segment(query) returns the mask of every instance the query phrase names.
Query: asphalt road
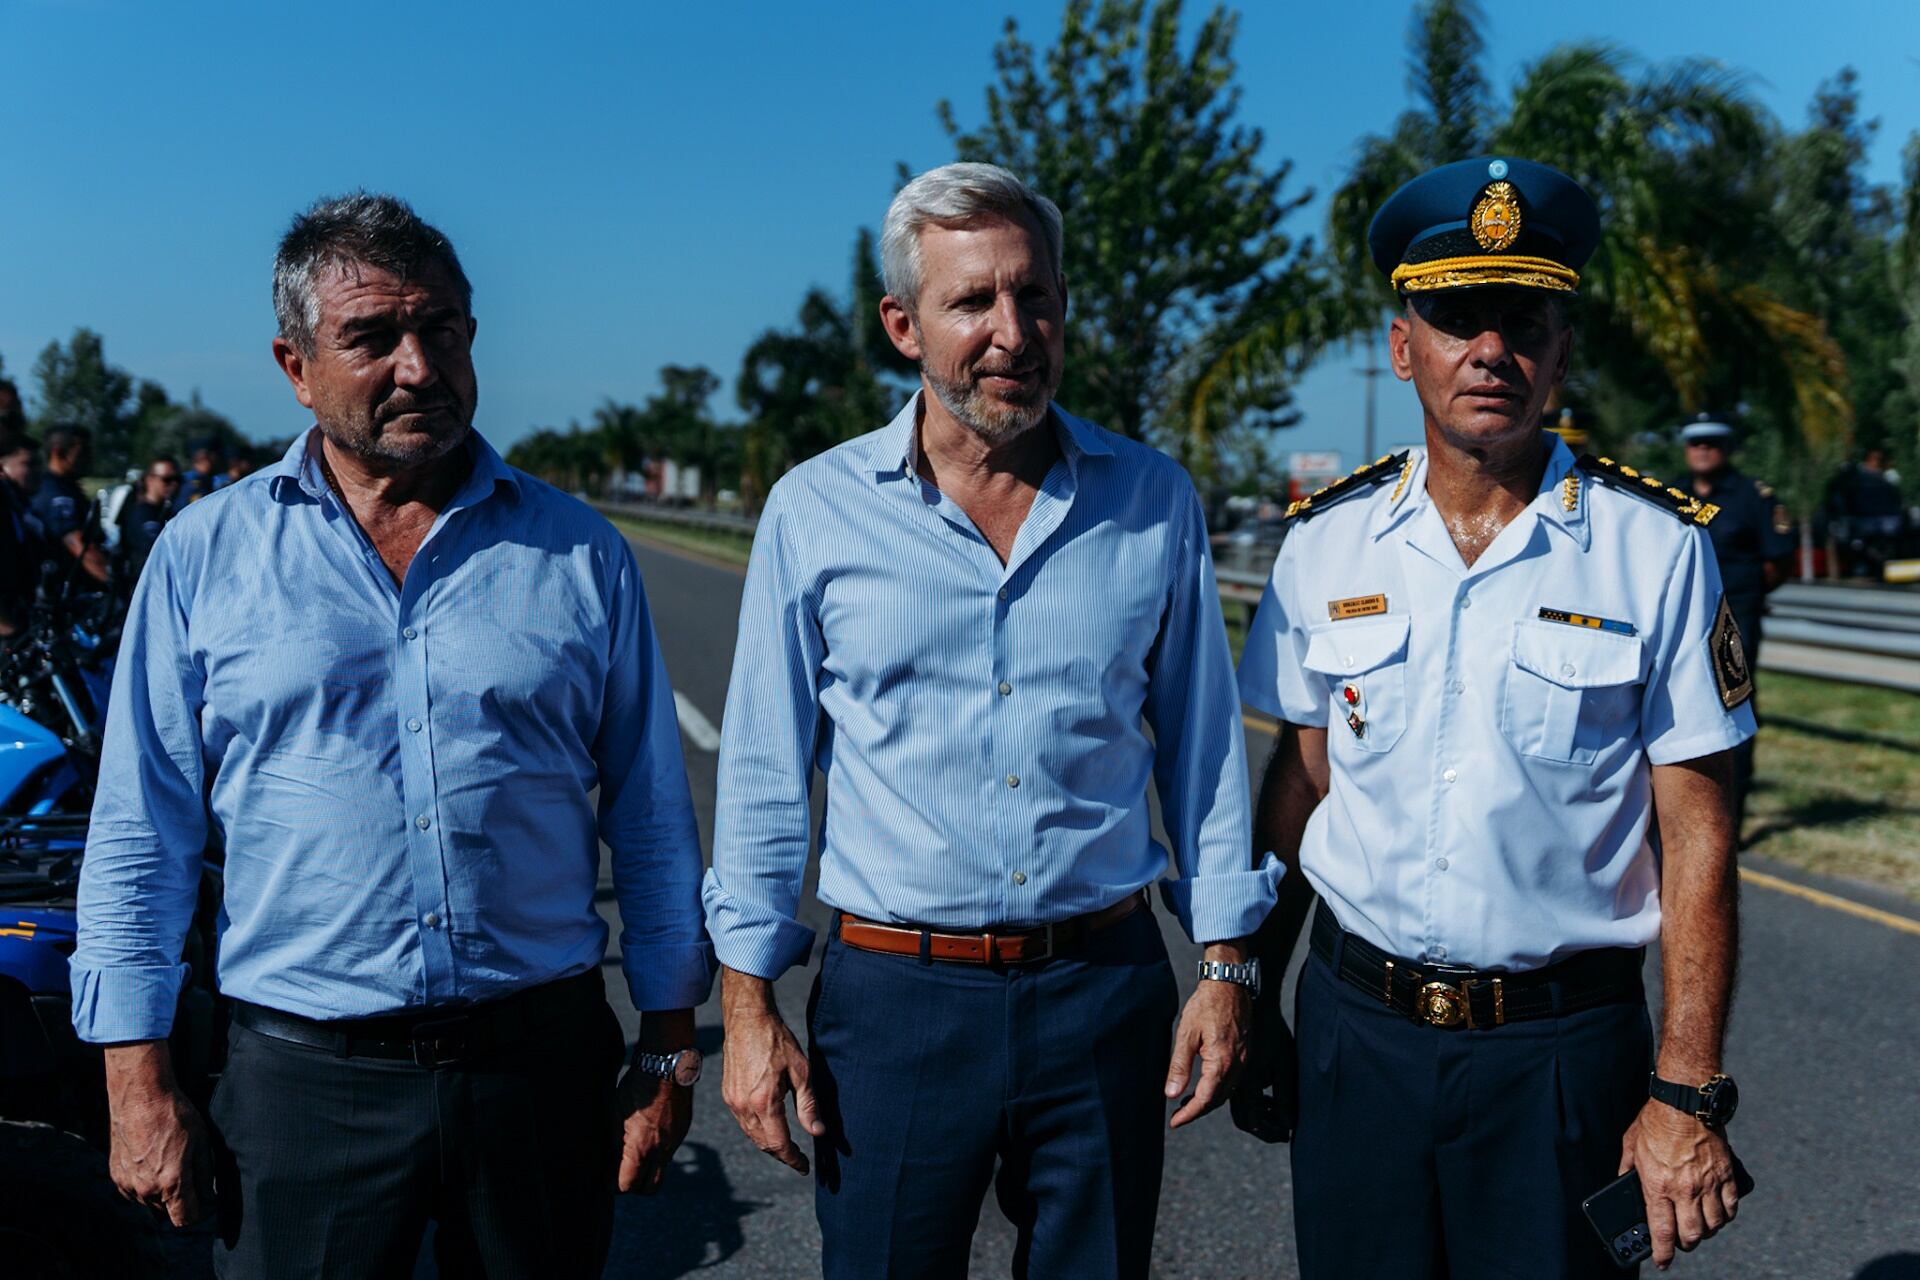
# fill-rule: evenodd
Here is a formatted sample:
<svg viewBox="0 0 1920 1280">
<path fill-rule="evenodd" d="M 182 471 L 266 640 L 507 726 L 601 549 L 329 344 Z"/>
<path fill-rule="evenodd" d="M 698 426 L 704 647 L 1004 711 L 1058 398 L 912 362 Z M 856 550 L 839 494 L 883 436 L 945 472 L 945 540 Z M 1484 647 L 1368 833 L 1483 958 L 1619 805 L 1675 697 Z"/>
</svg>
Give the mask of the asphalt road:
<svg viewBox="0 0 1920 1280">
<path fill-rule="evenodd" d="M 1920 993 L 1920 935 L 1751 883 L 1743 895 L 1743 971 L 1727 1059 L 1744 1097 L 1731 1137 L 1759 1186 L 1730 1230 L 1675 1263 L 1672 1274 L 1701 1277 L 1920 1280 Z M 609 1277 L 800 1277 L 818 1274 L 818 1235 L 812 1212 L 812 1184 L 750 1147 L 718 1099 L 722 1038 L 716 999 L 699 1010 L 700 1046 L 709 1054 L 709 1083 L 700 1086 L 693 1129 L 665 1188 L 653 1199 L 623 1199 Z M 1237 1132 L 1222 1111 L 1170 1137 L 1153 1266 L 1162 1277 L 1295 1277 L 1287 1148 L 1263 1146 Z M 716 726 L 721 721 L 742 581 L 738 571 L 635 544 L 675 691 Z M 1013 1233 L 988 1196 L 972 1256 L 974 1275 L 1007 1275 Z M 711 839 L 716 758 L 697 727 L 683 738 L 703 839 Z M 1908 905 L 1768 865 L 1770 874 L 1914 917 Z M 791 1023 L 802 1019 L 812 967 L 789 972 L 777 989 Z M 1195 951 L 1164 912 L 1160 918 L 1184 986 Z M 1263 763 L 1272 739 L 1249 727 L 1249 760 Z M 610 986 L 631 1035 L 635 1018 L 617 981 Z M 805 922 L 822 929 L 824 913 L 808 895 Z M 1462 1229 L 1498 1231 L 1488 1222 Z M 1393 1230 L 1389 1209 L 1379 1228 Z"/>
</svg>

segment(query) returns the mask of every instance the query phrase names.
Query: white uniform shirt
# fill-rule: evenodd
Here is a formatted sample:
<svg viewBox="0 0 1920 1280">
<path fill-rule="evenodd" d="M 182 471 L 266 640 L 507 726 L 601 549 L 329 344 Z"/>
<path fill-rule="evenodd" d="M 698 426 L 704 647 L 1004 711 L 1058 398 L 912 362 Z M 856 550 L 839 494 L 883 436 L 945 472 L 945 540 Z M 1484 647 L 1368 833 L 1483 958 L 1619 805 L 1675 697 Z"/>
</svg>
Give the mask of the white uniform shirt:
<svg viewBox="0 0 1920 1280">
<path fill-rule="evenodd" d="M 1649 765 L 1681 762 L 1734 747 L 1756 731 L 1752 713 L 1737 685 L 1723 695 L 1711 649 L 1722 584 L 1706 533 L 1664 508 L 1596 483 L 1557 439 L 1537 497 L 1468 568 L 1425 490 L 1426 456 L 1416 450 L 1407 473 L 1295 524 L 1285 541 L 1246 641 L 1239 676 L 1245 702 L 1290 723 L 1327 729 L 1331 788 L 1306 825 L 1299 856 L 1308 880 L 1345 928 L 1404 959 L 1513 971 L 1534 968 L 1589 948 L 1646 945 L 1659 934 L 1659 870 Z M 1542 618 L 1542 610 L 1606 620 L 1604 628 Z M 1345 620 L 1330 620 L 1330 605 L 1347 600 Z"/>
</svg>

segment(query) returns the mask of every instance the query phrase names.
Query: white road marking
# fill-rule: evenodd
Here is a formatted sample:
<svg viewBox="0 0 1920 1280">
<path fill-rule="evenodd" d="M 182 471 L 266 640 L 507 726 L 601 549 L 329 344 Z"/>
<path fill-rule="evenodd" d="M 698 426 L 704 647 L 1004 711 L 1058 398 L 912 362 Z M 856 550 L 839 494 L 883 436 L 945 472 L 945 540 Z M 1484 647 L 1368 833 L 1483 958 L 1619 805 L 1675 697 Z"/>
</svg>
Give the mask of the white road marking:
<svg viewBox="0 0 1920 1280">
<path fill-rule="evenodd" d="M 679 726 L 690 742 L 698 749 L 707 752 L 716 752 L 722 739 L 718 730 L 684 693 L 674 690 L 674 698 Z"/>
</svg>

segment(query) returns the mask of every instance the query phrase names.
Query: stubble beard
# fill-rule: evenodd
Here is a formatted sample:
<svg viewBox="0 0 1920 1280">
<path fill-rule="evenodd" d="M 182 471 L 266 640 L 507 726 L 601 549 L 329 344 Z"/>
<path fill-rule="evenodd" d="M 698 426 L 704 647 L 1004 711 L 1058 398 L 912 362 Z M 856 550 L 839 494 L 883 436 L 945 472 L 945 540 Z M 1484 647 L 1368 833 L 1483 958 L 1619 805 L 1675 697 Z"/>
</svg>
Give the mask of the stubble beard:
<svg viewBox="0 0 1920 1280">
<path fill-rule="evenodd" d="M 946 380 L 923 363 L 921 367 L 922 376 L 944 408 L 962 425 L 988 445 L 997 445 L 1015 439 L 1045 419 L 1060 381 L 1058 369 L 1043 367 L 1043 389 L 1032 404 L 1015 404 L 987 395 L 970 376 L 964 380 Z M 994 372 L 975 369 L 973 374 Z"/>
<path fill-rule="evenodd" d="M 391 399 L 371 416 L 356 415 L 344 420 L 337 417 L 316 415 L 316 421 L 329 443 L 380 470 L 418 467 L 436 462 L 462 446 L 470 433 L 474 406 L 463 405 L 450 397 L 444 401 L 431 402 L 430 408 L 444 406 L 454 426 L 426 437 L 401 440 L 388 436 L 383 429 L 388 421 L 418 409 L 411 399 L 397 404 Z"/>
</svg>

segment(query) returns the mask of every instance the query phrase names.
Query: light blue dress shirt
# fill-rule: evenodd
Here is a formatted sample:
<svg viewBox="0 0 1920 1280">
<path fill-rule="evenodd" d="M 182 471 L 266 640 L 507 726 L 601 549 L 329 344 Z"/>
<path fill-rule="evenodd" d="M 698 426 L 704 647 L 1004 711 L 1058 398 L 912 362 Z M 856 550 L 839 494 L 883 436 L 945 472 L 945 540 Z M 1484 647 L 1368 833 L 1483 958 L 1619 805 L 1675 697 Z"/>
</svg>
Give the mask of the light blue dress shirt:
<svg viewBox="0 0 1920 1280">
<path fill-rule="evenodd" d="M 1649 766 L 1681 762 L 1735 747 L 1755 731 L 1750 705 L 1721 692 L 1711 655 L 1723 594 L 1707 533 L 1661 508 L 1592 481 L 1557 438 L 1537 495 L 1469 568 L 1426 492 L 1425 451 L 1414 452 L 1402 476 L 1293 525 L 1279 555 L 1243 650 L 1239 677 L 1246 702 L 1289 723 L 1327 729 L 1330 789 L 1302 833 L 1301 869 L 1344 927 L 1401 958 L 1513 971 L 1535 968 L 1585 949 L 1644 946 L 1660 932 L 1659 869 Z M 1605 622 L 1596 628 L 1542 617 L 1541 610 Z"/>
<path fill-rule="evenodd" d="M 713 867 L 704 886 L 707 920 L 721 962 L 769 979 L 806 957 L 814 934 L 795 919 L 811 845 L 809 799 L 815 767 L 828 779 L 818 891 L 821 901 L 862 918 L 965 930 L 1050 923 L 1113 904 L 1167 874 L 1170 856 L 1151 836 L 1147 786 L 1156 783 L 1178 877 L 1164 888 L 1188 935 L 1203 943 L 1251 933 L 1272 905 L 1279 864 L 1253 869 L 1244 740 L 1202 513 L 1187 474 L 1168 457 L 1056 410 L 1037 430 L 1055 431 L 1062 451 L 1037 493 L 1005 566 L 961 509 L 916 473 L 917 395 L 889 426 L 804 462 L 773 487 L 758 528 L 744 595 L 721 748 Z"/>
<path fill-rule="evenodd" d="M 713 972 L 697 899 L 701 862 L 670 688 L 631 551 L 613 528 L 583 504 L 509 467 L 475 434 L 470 478 L 434 523 L 398 589 L 367 538 L 327 488 L 306 434 L 278 464 L 182 510 L 162 533 L 132 601 L 114 685 L 98 789 L 79 893 L 79 944 L 72 961 L 74 1023 L 83 1040 L 107 1043 L 166 1035 L 186 968 L 180 962 L 211 822 L 227 850 L 217 981 L 227 996 L 318 1019 L 367 1016 L 492 998 L 598 966 L 609 934 L 594 905 L 601 840 L 610 847 L 627 983 L 639 1009 L 687 1008 L 703 1000 Z"/>
</svg>

